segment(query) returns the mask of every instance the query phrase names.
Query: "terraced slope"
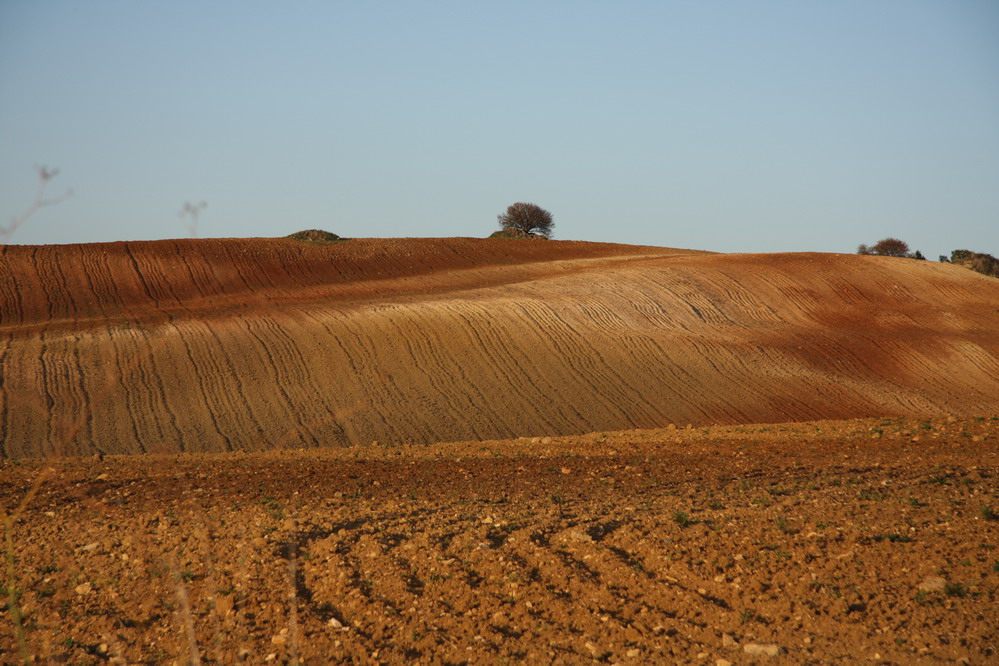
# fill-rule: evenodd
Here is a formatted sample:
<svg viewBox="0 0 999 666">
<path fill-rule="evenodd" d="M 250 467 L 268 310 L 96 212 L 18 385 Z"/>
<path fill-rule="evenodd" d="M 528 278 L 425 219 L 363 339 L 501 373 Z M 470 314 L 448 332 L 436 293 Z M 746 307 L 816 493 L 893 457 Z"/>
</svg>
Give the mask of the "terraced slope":
<svg viewBox="0 0 999 666">
<path fill-rule="evenodd" d="M 0 247 L 0 439 L 3 456 L 196 451 L 483 439 L 657 427 L 669 424 L 750 423 L 892 415 L 999 413 L 999 281 L 950 265 L 875 257 L 815 254 L 718 255 L 669 249 L 586 243 L 461 239 L 368 239 L 315 247 L 279 238 Z"/>
</svg>

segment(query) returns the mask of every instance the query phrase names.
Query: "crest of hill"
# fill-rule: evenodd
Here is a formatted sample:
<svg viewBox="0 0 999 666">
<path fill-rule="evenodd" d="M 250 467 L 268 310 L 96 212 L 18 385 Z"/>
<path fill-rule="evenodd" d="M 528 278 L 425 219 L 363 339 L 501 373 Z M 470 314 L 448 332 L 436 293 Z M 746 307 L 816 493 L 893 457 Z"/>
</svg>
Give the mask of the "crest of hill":
<svg viewBox="0 0 999 666">
<path fill-rule="evenodd" d="M 740 424 L 890 416 L 999 415 L 999 282 L 956 265 L 886 257 L 812 253 L 722 254 L 596 243 L 460 239 L 364 239 L 316 245 L 285 239 L 236 239 L 0 248 L 0 457 L 70 454 L 253 450 L 274 448 L 466 441 L 665 427 L 671 424 Z M 79 423 L 66 440 L 60 424 Z"/>
<path fill-rule="evenodd" d="M 419 278 L 437 274 L 548 262 L 626 256 L 664 256 L 697 252 L 665 248 L 575 241 L 519 242 L 506 239 L 428 238 L 353 239 L 319 245 L 288 238 L 194 239 L 55 245 L 0 245 L 0 292 L 0 326 L 142 314 L 182 312 L 232 306 L 249 301 L 253 303 L 329 296 L 345 285 L 403 278 L 418 279 L 410 287 L 418 290 Z M 464 283 L 473 283 L 476 277 L 470 274 Z"/>
</svg>

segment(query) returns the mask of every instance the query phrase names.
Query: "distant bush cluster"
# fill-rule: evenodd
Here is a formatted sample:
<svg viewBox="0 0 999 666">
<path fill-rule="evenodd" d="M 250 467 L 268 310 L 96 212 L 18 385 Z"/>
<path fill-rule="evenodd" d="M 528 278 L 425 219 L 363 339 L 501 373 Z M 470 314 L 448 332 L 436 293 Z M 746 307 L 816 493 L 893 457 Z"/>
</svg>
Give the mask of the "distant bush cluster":
<svg viewBox="0 0 999 666">
<path fill-rule="evenodd" d="M 290 234 L 287 238 L 303 242 L 318 244 L 324 244 L 347 240 L 333 233 L 321 230 L 313 229 L 300 231 Z"/>
<path fill-rule="evenodd" d="M 999 278 L 999 259 L 989 254 L 973 252 L 969 250 L 960 249 L 952 251 L 949 262 L 960 265 L 985 275 Z M 940 260 L 945 262 L 948 261 L 946 256 L 941 255 Z"/>
<path fill-rule="evenodd" d="M 946 255 L 939 255 L 939 261 L 953 263 L 970 269 L 982 274 L 993 277 L 999 277 L 999 259 L 989 254 L 973 252 L 965 249 L 953 250 L 949 259 Z M 858 246 L 857 253 L 863 255 L 873 255 L 910 258 L 921 260 L 926 259 L 920 251 L 910 252 L 907 243 L 899 239 L 888 237 L 871 246 L 864 244 Z"/>
<path fill-rule="evenodd" d="M 881 240 L 872 246 L 864 244 L 859 245 L 857 249 L 857 254 L 864 255 L 872 255 L 910 258 L 920 260 L 924 260 L 925 258 L 920 251 L 910 252 L 909 246 L 906 242 L 896 238 L 889 237 Z"/>
</svg>

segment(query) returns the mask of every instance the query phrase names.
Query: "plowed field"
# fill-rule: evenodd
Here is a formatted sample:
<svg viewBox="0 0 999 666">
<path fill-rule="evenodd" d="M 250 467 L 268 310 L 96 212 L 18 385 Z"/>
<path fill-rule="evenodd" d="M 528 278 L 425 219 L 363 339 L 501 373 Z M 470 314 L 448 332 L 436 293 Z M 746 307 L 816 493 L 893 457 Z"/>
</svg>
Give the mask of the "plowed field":
<svg viewBox="0 0 999 666">
<path fill-rule="evenodd" d="M 282 239 L 229 239 L 0 248 L 0 456 L 243 451 L 382 443 L 397 444 L 571 434 L 683 424 L 706 425 L 894 415 L 983 414 L 999 411 L 999 282 L 956 266 L 887 258 L 820 254 L 727 255 L 593 243 L 461 239 L 353 240 L 319 247 Z"/>
<path fill-rule="evenodd" d="M 0 661 L 58 663 L 708 663 L 989 663 L 998 659 L 999 546 L 999 282 L 956 266 L 900 259 L 821 254 L 731 255 L 593 243 L 458 239 L 353 240 L 319 247 L 278 238 L 55 246 L 0 246 L 0 489 L 6 562 L 0 618 Z"/>
<path fill-rule="evenodd" d="M 999 656 L 999 460 L 999 416 L 973 419 L 878 420 L 640 431 L 571 437 L 392 447 L 353 447 L 261 453 L 5 461 L 0 501 L 7 508 L 20 502 L 42 469 L 53 469 L 12 531 L 26 652 L 41 663 L 236 663 L 477 664 L 690 663 L 699 664 L 994 663 Z M 19 649 L 9 611 L 0 612 L 0 661 L 18 661 Z"/>
</svg>

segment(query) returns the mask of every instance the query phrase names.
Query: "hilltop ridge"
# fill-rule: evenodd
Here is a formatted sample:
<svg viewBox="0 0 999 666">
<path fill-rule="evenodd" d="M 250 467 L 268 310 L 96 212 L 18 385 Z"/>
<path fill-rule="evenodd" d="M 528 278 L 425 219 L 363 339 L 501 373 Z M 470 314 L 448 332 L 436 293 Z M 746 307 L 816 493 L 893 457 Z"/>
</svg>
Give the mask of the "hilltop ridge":
<svg viewBox="0 0 999 666">
<path fill-rule="evenodd" d="M 3 456 L 241 450 L 379 443 L 424 443 L 661 427 L 670 424 L 734 424 L 899 415 L 999 413 L 999 282 L 955 266 L 891 258 L 813 253 L 726 254 L 596 243 L 470 239 L 360 239 L 318 247 L 285 239 L 210 239 L 111 244 L 0 247 L 0 431 Z"/>
</svg>

